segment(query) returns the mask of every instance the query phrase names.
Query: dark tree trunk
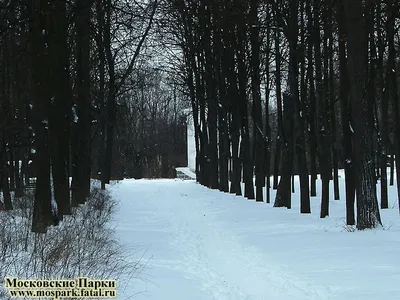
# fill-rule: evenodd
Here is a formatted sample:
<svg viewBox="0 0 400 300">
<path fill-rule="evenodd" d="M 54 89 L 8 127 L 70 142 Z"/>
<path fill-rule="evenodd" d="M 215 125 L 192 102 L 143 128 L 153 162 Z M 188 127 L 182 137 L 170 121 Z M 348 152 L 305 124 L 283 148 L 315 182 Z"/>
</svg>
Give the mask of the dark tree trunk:
<svg viewBox="0 0 400 300">
<path fill-rule="evenodd" d="M 15 197 L 23 197 L 25 193 L 24 194 L 23 179 L 22 164 L 23 158 L 21 154 L 23 149 L 19 148 L 17 149 L 16 150 L 16 156 L 15 163 L 17 167 L 16 168 L 15 172 L 16 184 Z M 19 161 L 21 161 L 21 168 L 19 162 Z"/>
<path fill-rule="evenodd" d="M 254 138 L 255 156 L 254 155 L 255 173 L 256 201 L 263 202 L 263 188 L 265 185 L 265 162 L 264 145 L 263 136 L 264 138 L 262 119 L 261 96 L 260 87 L 261 83 L 260 72 L 260 51 L 258 17 L 258 0 L 251 0 L 250 5 L 250 19 L 251 27 L 250 31 L 251 53 L 251 87 L 253 104 L 252 111 L 254 131 L 253 140 Z"/>
<path fill-rule="evenodd" d="M 383 54 L 384 50 L 383 43 L 380 30 L 378 30 L 378 72 L 378 82 L 377 87 L 378 91 L 384 91 L 383 93 L 381 92 L 381 115 L 380 138 L 381 149 L 380 153 L 381 157 L 380 159 L 381 179 L 381 208 L 383 209 L 388 208 L 388 193 L 387 170 L 387 166 L 388 158 L 387 160 L 388 150 L 388 120 L 389 116 L 388 111 L 388 89 L 383 89 Z M 378 13 L 377 21 L 378 23 L 378 29 L 380 26 L 380 13 Z M 378 11 L 380 11 L 380 5 L 378 5 Z"/>
<path fill-rule="evenodd" d="M 368 63 L 366 50 L 368 45 L 366 38 L 366 32 L 363 14 L 364 9 L 362 0 L 345 1 L 345 9 L 347 18 L 348 30 L 348 65 L 352 99 L 352 106 L 357 108 L 352 111 L 354 123 L 354 138 L 356 181 L 357 209 L 357 228 L 361 230 L 378 226 L 381 222 L 376 192 L 375 172 L 373 164 L 372 138 L 373 130 L 373 125 L 369 116 L 372 112 L 371 104 L 365 93 L 367 83 L 366 72 L 366 67 Z"/>
<path fill-rule="evenodd" d="M 394 184 L 394 163 L 395 165 L 394 153 L 391 153 L 390 160 L 390 186 L 393 186 Z"/>
<path fill-rule="evenodd" d="M 0 114 L 1 119 L 4 120 L 0 124 L 0 189 L 2 190 L 4 205 L 5 210 L 13 210 L 10 191 L 9 180 L 8 181 L 10 171 L 8 163 L 7 152 L 7 140 L 6 136 L 8 132 L 7 128 L 9 122 L 12 118 L 12 114 L 10 104 L 9 86 L 8 82 L 10 81 L 9 69 L 1 65 L 2 69 L 0 69 L 0 99 L 2 100 L 0 103 L 1 107 Z M 2 61 L 4 66 L 9 62 L 8 53 L 8 47 L 3 47 L 3 55 L 0 55 L 0 64 Z"/>
<path fill-rule="evenodd" d="M 282 145 L 281 138 L 282 137 L 278 136 L 275 142 L 275 150 L 274 161 L 273 180 L 273 189 L 277 190 L 276 189 L 278 188 L 280 172 L 281 162 L 281 157 Z"/>
<path fill-rule="evenodd" d="M 229 192 L 229 157 L 230 155 L 228 113 L 229 101 L 226 83 L 226 79 L 229 73 L 227 65 L 228 55 L 225 45 L 226 45 L 226 41 L 224 41 L 223 33 L 223 29 L 228 30 L 223 16 L 226 12 L 222 4 L 220 4 L 215 6 L 215 14 L 217 17 L 214 38 L 214 47 L 217 54 L 215 60 L 215 70 L 217 79 L 218 93 L 218 147 L 219 155 L 218 159 L 219 163 L 219 189 L 224 192 Z"/>
<path fill-rule="evenodd" d="M 8 175 L 8 171 L 6 168 L 7 164 L 6 159 L 6 145 L 3 134 L 0 134 L 1 139 L 0 140 L 0 162 L 2 166 L 2 168 L 0 171 L 0 187 L 2 191 L 4 204 L 4 210 L 11 210 L 13 209 L 10 191 L 9 184 Z"/>
<path fill-rule="evenodd" d="M 296 175 L 292 174 L 291 179 L 291 192 L 294 193 L 295 193 L 295 176 Z M 293 174 L 293 171 L 292 172 Z"/>
<path fill-rule="evenodd" d="M 90 143 L 91 131 L 90 76 L 90 23 L 91 7 L 92 1 L 77 0 L 76 7 L 77 11 L 76 22 L 76 53 L 77 65 L 76 84 L 77 96 L 75 109 L 77 114 L 78 119 L 75 126 L 74 137 L 73 159 L 72 184 L 72 204 L 76 206 L 85 202 L 90 190 L 91 166 L 91 147 Z"/>
<path fill-rule="evenodd" d="M 52 80 L 53 93 L 54 101 L 51 103 L 49 120 L 50 128 L 50 145 L 52 165 L 51 165 L 54 193 L 54 197 L 57 204 L 57 211 L 60 218 L 64 215 L 71 214 L 70 200 L 69 181 L 67 169 L 69 150 L 69 126 L 70 118 L 69 113 L 72 95 L 70 88 L 69 71 L 69 57 L 67 41 L 67 31 L 68 27 L 65 1 L 60 0 L 56 0 L 51 4 L 53 5 L 52 26 L 54 28 L 52 40 L 50 44 L 51 58 L 53 69 Z"/>
<path fill-rule="evenodd" d="M 270 178 L 271 174 L 271 132 L 269 114 L 269 110 L 270 88 L 270 75 L 269 66 L 267 63 L 266 68 L 266 74 L 265 97 L 265 139 L 266 137 L 265 146 L 265 166 L 266 188 L 266 203 L 271 203 L 270 187 L 271 189 L 271 182 Z M 267 27 L 267 46 L 266 53 L 267 61 L 269 61 L 270 49 L 270 38 L 271 32 L 270 27 L 268 22 Z"/>
<path fill-rule="evenodd" d="M 104 149 L 102 150 L 104 154 L 103 162 L 102 179 L 103 185 L 110 183 L 112 172 L 111 167 L 112 163 L 114 140 L 114 134 L 116 119 L 116 78 L 114 60 L 112 50 L 111 33 L 112 15 L 111 17 L 112 7 L 112 0 L 106 0 L 104 30 L 104 37 L 105 51 L 108 69 L 108 90 L 106 104 L 106 116 L 105 135 L 102 137 L 106 139 L 103 145 Z"/>
<path fill-rule="evenodd" d="M 107 61 L 106 56 L 105 50 L 106 34 L 105 30 L 107 29 L 103 4 L 103 0 L 95 0 L 96 10 L 96 14 L 98 26 L 98 33 L 96 39 L 98 49 L 99 61 L 99 86 L 98 99 L 100 110 L 99 124 L 96 126 L 99 126 L 99 147 L 98 151 L 99 155 L 98 160 L 98 171 L 101 183 L 101 189 L 105 190 L 107 179 L 107 175 L 105 169 L 105 156 L 106 134 L 106 119 L 105 112 L 106 108 L 105 101 L 105 81 L 106 71 L 105 66 Z"/>
<path fill-rule="evenodd" d="M 279 43 L 280 39 L 279 29 L 276 29 L 274 38 L 275 42 L 275 54 L 276 72 L 275 76 L 276 84 L 276 90 L 277 112 L 277 116 L 278 126 L 276 142 L 275 156 L 274 165 L 274 170 L 273 189 L 278 189 L 278 178 L 280 174 L 281 159 L 282 143 L 283 125 L 282 114 L 283 114 L 282 107 L 281 82 L 281 60 Z"/>
<path fill-rule="evenodd" d="M 313 198 L 317 195 L 316 191 L 317 169 L 316 161 L 317 157 L 317 149 L 316 126 L 315 122 L 316 114 L 316 99 L 314 81 L 314 70 L 313 63 L 314 59 L 313 54 L 313 42 L 311 38 L 308 39 L 307 52 L 308 65 L 307 68 L 307 79 L 309 86 L 309 90 L 308 94 L 309 100 L 309 109 L 307 112 L 308 122 L 309 126 L 308 130 L 310 157 L 310 194 Z M 306 1 L 306 9 L 308 22 L 307 25 L 307 30 L 309 33 L 313 32 L 313 18 L 311 6 L 311 1 Z"/>
<path fill-rule="evenodd" d="M 217 135 L 217 107 L 215 91 L 215 87 L 213 83 L 214 79 L 211 74 L 211 70 L 208 70 L 207 89 L 208 108 L 207 121 L 209 136 L 209 143 L 208 147 L 209 149 L 208 154 L 210 155 L 206 158 L 209 160 L 208 166 L 207 173 L 210 179 L 210 188 L 214 189 L 218 189 L 219 185 L 218 178 L 218 158 Z M 207 68 L 212 68 L 212 64 L 210 62 Z M 212 54 L 205 55 L 209 58 Z"/>
<path fill-rule="evenodd" d="M 334 68 L 333 37 L 333 1 L 328 1 L 327 6 L 327 13 L 329 17 L 329 21 L 327 25 L 327 28 L 329 40 L 327 55 L 329 56 L 329 97 L 330 117 L 331 125 L 330 123 L 331 139 L 332 162 L 333 172 L 334 196 L 335 201 L 340 199 L 339 182 L 338 168 L 337 145 L 337 139 L 336 130 L 337 126 L 336 119 L 336 112 L 335 105 L 336 101 L 335 84 L 335 73 Z"/>
<path fill-rule="evenodd" d="M 228 173 L 228 161 L 229 151 L 228 130 L 228 126 L 227 121 L 228 115 L 225 106 L 220 108 L 218 113 L 219 117 L 218 119 L 219 129 L 219 179 L 219 189 L 224 192 L 229 192 Z"/>
<path fill-rule="evenodd" d="M 329 135 L 330 129 L 327 110 L 328 106 L 327 105 L 328 100 L 327 55 L 326 51 L 323 58 L 321 52 L 321 42 L 320 33 L 317 25 L 319 23 L 321 7 L 320 3 L 315 6 L 314 17 L 315 29 L 314 33 L 315 47 L 316 88 L 317 94 L 318 116 L 318 141 L 319 149 L 318 147 L 319 165 L 321 174 L 322 184 L 321 207 L 320 217 L 324 218 L 329 215 L 329 184 L 331 177 L 331 167 L 330 160 L 331 154 L 329 142 Z M 325 18 L 324 23 L 324 50 L 326 50 L 326 36 L 327 21 Z M 323 73 L 322 58 L 324 62 L 325 71 Z"/>
<path fill-rule="evenodd" d="M 237 74 L 235 68 L 235 54 L 233 50 L 238 48 L 236 42 L 234 38 L 231 38 L 232 48 L 228 47 L 229 55 L 226 56 L 229 58 L 230 71 L 229 74 L 229 96 L 232 102 L 231 107 L 232 111 L 232 115 L 230 125 L 230 129 L 232 149 L 232 155 L 233 165 L 231 185 L 230 192 L 240 196 L 242 195 L 241 181 L 242 179 L 242 161 L 239 156 L 240 126 L 242 122 L 243 117 L 240 103 L 241 99 L 239 95 Z M 234 34 L 233 29 L 232 32 L 226 32 L 225 34 L 230 36 Z"/>
<path fill-rule="evenodd" d="M 33 110 L 33 129 L 35 133 L 35 144 L 36 150 L 35 157 L 36 185 L 34 206 L 32 222 L 32 231 L 36 233 L 45 233 L 52 220 L 52 212 L 50 182 L 50 158 L 48 128 L 48 109 L 50 101 L 50 97 L 48 83 L 49 58 L 45 49 L 48 37 L 48 24 L 45 17 L 49 12 L 49 5 L 47 1 L 41 0 L 32 2 L 32 19 L 31 42 L 32 76 L 31 82 L 32 86 Z"/>
<path fill-rule="evenodd" d="M 346 41 L 347 31 L 345 25 L 346 23 L 344 9 L 344 4 L 343 0 L 339 0 L 337 8 L 337 18 L 339 33 L 339 61 L 340 83 L 340 102 L 342 123 L 343 137 L 344 162 L 345 174 L 346 204 L 346 225 L 355 225 L 355 212 L 354 208 L 355 200 L 355 181 L 354 164 L 352 144 L 351 133 L 351 108 L 349 100 L 349 81 L 347 67 L 346 45 L 347 39 Z"/>
<path fill-rule="evenodd" d="M 395 47 L 395 37 L 396 15 L 396 1 L 392 0 L 388 0 L 387 12 L 388 20 L 387 30 L 388 50 L 388 56 L 386 80 L 388 93 L 390 93 L 390 98 L 393 104 L 393 115 L 395 130 L 395 137 L 394 142 L 395 146 L 396 170 L 396 175 L 399 209 L 400 211 L 400 142 L 400 117 L 398 93 L 397 83 L 396 66 L 396 60 L 395 56 L 396 52 Z"/>
<path fill-rule="evenodd" d="M 284 107 L 283 114 L 284 122 L 284 126 L 282 134 L 284 143 L 283 148 L 283 162 L 280 181 L 278 187 L 274 204 L 274 207 L 284 207 L 291 208 L 291 178 L 293 166 L 293 119 L 295 100 L 292 94 L 283 93 Z"/>
<path fill-rule="evenodd" d="M 290 8 L 290 18 L 288 23 L 289 55 L 289 72 L 288 77 L 291 96 L 294 98 L 294 109 L 293 113 L 294 121 L 294 138 L 300 184 L 300 209 L 301 213 L 310 213 L 311 211 L 309 184 L 309 178 L 306 154 L 306 144 L 304 130 L 305 124 L 304 120 L 305 116 L 304 112 L 304 105 L 298 91 L 298 64 L 300 59 L 298 56 L 299 51 L 297 42 L 298 30 L 298 1 L 291 1 Z M 294 193 L 294 177 L 292 178 L 292 190 Z"/>
<path fill-rule="evenodd" d="M 11 138 L 10 141 L 8 148 L 8 157 L 7 159 L 9 163 L 9 175 L 8 173 L 10 184 L 9 183 L 10 191 L 15 191 L 15 185 L 16 187 L 15 180 L 15 173 L 16 169 L 15 160 L 15 154 L 14 152 L 15 150 L 12 144 L 13 144 L 13 138 Z"/>
<path fill-rule="evenodd" d="M 240 148 L 242 153 L 241 154 L 243 165 L 243 176 L 245 187 L 244 196 L 250 200 L 255 199 L 254 191 L 253 170 L 254 165 L 253 160 L 250 141 L 249 124 L 248 113 L 247 82 L 248 80 L 245 62 L 246 56 L 246 28 L 245 19 L 241 16 L 238 27 L 238 81 L 240 100 L 240 108 L 242 116 L 241 125 L 241 133 L 242 139 Z M 238 7 L 242 10 L 246 9 L 241 5 Z"/>
</svg>

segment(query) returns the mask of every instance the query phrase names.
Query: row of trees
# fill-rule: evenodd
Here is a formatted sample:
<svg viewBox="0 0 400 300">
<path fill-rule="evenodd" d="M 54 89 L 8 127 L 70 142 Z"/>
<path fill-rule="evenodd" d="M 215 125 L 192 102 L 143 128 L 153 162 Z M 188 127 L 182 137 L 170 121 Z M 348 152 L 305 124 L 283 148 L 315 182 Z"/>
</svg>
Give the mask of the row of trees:
<svg viewBox="0 0 400 300">
<path fill-rule="evenodd" d="M 377 226 L 380 222 L 375 180 L 381 178 L 381 208 L 388 208 L 386 167 L 388 163 L 394 168 L 394 158 L 400 150 L 400 125 L 398 101 L 399 5 L 396 1 L 294 0 L 220 0 L 176 0 L 133 2 L 126 0 L 23 1 L 9 0 L 0 3 L 0 184 L 5 209 L 12 209 L 11 191 L 20 197 L 31 176 L 37 178 L 32 231 L 43 232 L 57 218 L 70 214 L 73 207 L 85 202 L 90 189 L 90 177 L 100 178 L 103 189 L 112 177 L 173 177 L 173 167 L 185 162 L 184 120 L 181 116 L 187 97 L 192 108 L 195 128 L 197 177 L 200 183 L 212 188 L 241 195 L 244 181 L 244 195 L 250 199 L 264 201 L 263 188 L 267 188 L 266 201 L 270 202 L 270 188 L 278 189 L 274 206 L 291 207 L 291 179 L 295 173 L 300 176 L 300 201 L 302 214 L 311 212 L 310 196 L 316 196 L 316 181 L 318 172 L 322 177 L 321 217 L 329 216 L 329 183 L 333 179 L 335 200 L 339 198 L 338 169 L 344 167 L 346 174 L 347 225 L 355 224 L 355 197 L 357 193 L 357 228 L 362 229 Z M 267 179 L 271 174 L 274 178 L 272 187 Z"/>
<path fill-rule="evenodd" d="M 310 213 L 310 196 L 316 196 L 317 173 L 321 174 L 322 183 L 321 218 L 329 216 L 329 182 L 333 179 L 335 199 L 339 199 L 338 168 L 344 166 L 346 177 L 346 194 L 347 224 L 362 229 L 378 226 L 381 222 L 376 191 L 377 178 L 381 180 L 381 208 L 388 208 L 387 177 L 387 163 L 393 164 L 393 157 L 400 157 L 400 123 L 398 102 L 399 58 L 399 2 L 392 0 L 349 1 L 341 0 L 292 0 L 288 1 L 266 0 L 237 1 L 233 0 L 211 1 L 170 0 L 171 32 L 183 51 L 185 70 L 185 79 L 192 105 L 195 128 L 197 158 L 196 163 L 197 178 L 200 183 L 211 188 L 242 195 L 241 182 L 244 181 L 244 196 L 263 202 L 263 187 L 267 187 L 266 202 L 270 202 L 270 175 L 274 175 L 273 186 L 277 191 L 274 206 L 291 208 L 291 177 L 297 173 L 300 178 L 300 213 Z M 357 199 L 357 220 L 355 216 L 355 195 Z M 276 135 L 273 130 L 272 124 L 277 124 Z M 255 174 L 255 192 L 253 179 Z"/>
<path fill-rule="evenodd" d="M 12 210 L 12 195 L 15 190 L 15 197 L 23 196 L 25 187 L 30 184 L 30 178 L 35 177 L 36 181 L 32 231 L 43 234 L 49 225 L 71 213 L 74 207 L 85 202 L 90 190 L 91 178 L 101 179 L 102 189 L 113 178 L 126 176 L 139 178 L 145 176 L 172 176 L 172 166 L 182 163 L 182 156 L 185 152 L 184 123 L 180 117 L 182 110 L 182 95 L 168 80 L 168 74 L 149 65 L 155 54 L 149 38 L 155 35 L 155 23 L 159 1 L 133 2 L 126 0 L 50 0 L 25 1 L 9 0 L 0 2 L 0 187 L 3 198 L 3 209 Z"/>
</svg>

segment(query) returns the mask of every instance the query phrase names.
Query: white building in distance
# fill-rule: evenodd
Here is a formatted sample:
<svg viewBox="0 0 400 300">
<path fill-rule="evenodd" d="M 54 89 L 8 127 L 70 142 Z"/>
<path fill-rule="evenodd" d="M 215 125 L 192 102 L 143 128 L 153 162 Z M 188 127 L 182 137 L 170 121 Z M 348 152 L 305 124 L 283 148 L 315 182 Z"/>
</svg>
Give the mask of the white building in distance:
<svg viewBox="0 0 400 300">
<path fill-rule="evenodd" d="M 187 109 L 186 108 L 185 113 L 187 117 L 187 159 L 188 157 L 187 165 L 189 169 L 193 172 L 197 171 L 196 170 L 196 155 L 195 136 L 195 132 L 193 119 L 193 115 L 191 109 Z"/>
</svg>

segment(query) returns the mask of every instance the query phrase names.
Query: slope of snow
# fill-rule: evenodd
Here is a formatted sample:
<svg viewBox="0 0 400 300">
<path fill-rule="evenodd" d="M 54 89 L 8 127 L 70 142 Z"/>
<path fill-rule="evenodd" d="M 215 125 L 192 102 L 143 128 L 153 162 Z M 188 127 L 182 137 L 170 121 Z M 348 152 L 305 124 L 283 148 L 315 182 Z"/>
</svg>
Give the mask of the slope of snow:
<svg viewBox="0 0 400 300">
<path fill-rule="evenodd" d="M 350 232 L 345 225 L 344 177 L 340 178 L 342 201 L 330 201 L 330 218 L 319 219 L 319 197 L 312 198 L 312 215 L 299 214 L 298 194 L 293 195 L 293 206 L 292 210 L 272 208 L 272 204 L 260 203 L 206 188 L 192 181 L 170 180 L 125 180 L 111 187 L 113 195 L 122 202 L 116 221 L 118 235 L 133 251 L 132 260 L 142 257 L 142 262 L 146 264 L 138 278 L 131 280 L 124 290 L 120 287 L 118 299 L 126 299 L 134 294 L 133 299 L 176 300 L 247 300 L 315 300 L 326 299 L 339 300 L 400 299 L 400 254 L 400 224 L 395 187 L 390 187 L 390 209 L 382 211 L 383 229 L 369 230 L 361 232 Z"/>
</svg>

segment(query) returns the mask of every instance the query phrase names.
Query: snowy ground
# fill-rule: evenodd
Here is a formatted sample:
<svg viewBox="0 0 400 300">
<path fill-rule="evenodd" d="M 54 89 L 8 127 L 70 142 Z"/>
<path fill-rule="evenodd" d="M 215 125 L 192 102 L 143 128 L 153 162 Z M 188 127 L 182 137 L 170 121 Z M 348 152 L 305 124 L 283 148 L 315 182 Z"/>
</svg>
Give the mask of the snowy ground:
<svg viewBox="0 0 400 300">
<path fill-rule="evenodd" d="M 326 299 L 339 300 L 400 299 L 400 224 L 395 187 L 390 187 L 390 209 L 381 212 L 385 228 L 354 233 L 345 229 L 345 212 L 344 199 L 330 202 L 330 218 L 319 219 L 319 197 L 312 198 L 312 215 L 299 214 L 298 195 L 294 195 L 292 210 L 272 208 L 272 204 L 260 203 L 205 188 L 193 181 L 169 180 L 125 180 L 111 187 L 113 195 L 121 201 L 121 208 L 116 218 L 117 232 L 126 245 L 137 252 L 132 255 L 132 261 L 143 255 L 142 262 L 148 263 L 138 279 L 132 279 L 125 289 L 119 288 L 119 300 L 134 295 L 131 299 L 177 300 L 313 300 Z M 341 178 L 341 194 L 345 190 Z"/>
</svg>

